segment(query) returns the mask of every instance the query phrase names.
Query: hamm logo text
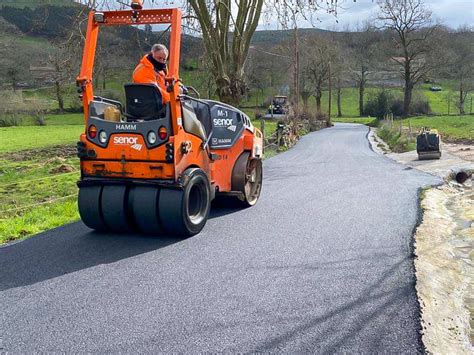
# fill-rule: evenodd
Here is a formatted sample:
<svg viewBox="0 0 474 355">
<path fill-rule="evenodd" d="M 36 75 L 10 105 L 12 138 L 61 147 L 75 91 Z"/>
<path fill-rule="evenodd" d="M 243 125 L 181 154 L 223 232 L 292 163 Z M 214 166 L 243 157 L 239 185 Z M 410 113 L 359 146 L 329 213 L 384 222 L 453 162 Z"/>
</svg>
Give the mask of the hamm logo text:
<svg viewBox="0 0 474 355">
<path fill-rule="evenodd" d="M 135 124 L 116 124 L 116 130 L 133 130 L 133 131 L 137 129 Z"/>
</svg>

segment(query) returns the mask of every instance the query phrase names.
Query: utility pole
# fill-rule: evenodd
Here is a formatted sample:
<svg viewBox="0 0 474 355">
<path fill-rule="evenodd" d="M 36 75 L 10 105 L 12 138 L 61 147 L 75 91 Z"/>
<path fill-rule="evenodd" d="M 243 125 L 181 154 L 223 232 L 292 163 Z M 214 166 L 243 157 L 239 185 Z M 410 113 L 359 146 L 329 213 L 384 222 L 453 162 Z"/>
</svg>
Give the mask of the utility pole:
<svg viewBox="0 0 474 355">
<path fill-rule="evenodd" d="M 329 91 L 328 96 L 328 115 L 327 126 L 329 126 L 331 121 L 331 114 L 332 96 L 332 80 L 331 65 L 331 61 L 329 61 L 329 66 L 328 71 L 329 75 L 328 86 Z"/>
<path fill-rule="evenodd" d="M 294 76 L 294 90 L 295 96 L 294 103 L 295 107 L 294 110 L 297 115 L 299 111 L 299 58 L 298 29 L 296 22 L 295 20 L 294 22 Z"/>
</svg>

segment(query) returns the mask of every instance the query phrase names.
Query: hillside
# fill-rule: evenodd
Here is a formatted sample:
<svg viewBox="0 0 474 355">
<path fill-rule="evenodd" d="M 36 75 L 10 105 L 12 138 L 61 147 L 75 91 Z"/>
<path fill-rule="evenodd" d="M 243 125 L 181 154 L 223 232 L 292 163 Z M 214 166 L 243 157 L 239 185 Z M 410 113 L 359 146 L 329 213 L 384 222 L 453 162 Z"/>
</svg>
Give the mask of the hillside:
<svg viewBox="0 0 474 355">
<path fill-rule="evenodd" d="M 72 32 L 78 33 L 78 28 L 73 26 L 79 16 L 83 19 L 86 15 L 79 6 L 63 6 L 73 3 L 67 0 L 42 1 L 42 5 L 37 1 L 25 1 L 14 3 L 7 0 L 0 0 L 0 83 L 0 87 L 8 87 L 15 83 L 26 83 L 28 87 L 41 86 L 52 78 L 41 74 L 39 79 L 29 68 L 34 67 L 50 67 L 49 58 L 56 53 Z M 168 33 L 156 32 L 147 32 L 135 27 L 123 26 L 125 27 L 106 27 L 101 29 L 97 57 L 97 63 L 106 70 L 117 68 L 127 68 L 134 67 L 140 57 L 150 48 L 151 44 L 159 42 L 168 43 Z M 202 54 L 201 41 L 197 38 L 183 35 L 182 58 L 186 61 L 197 62 L 197 58 Z M 77 36 L 78 46 L 74 46 L 76 64 L 73 71 L 78 73 L 82 44 L 82 36 Z M 85 33 L 85 23 L 83 21 L 81 33 Z M 32 3 L 37 6 L 31 8 Z"/>
<path fill-rule="evenodd" d="M 252 44 L 257 45 L 261 44 L 266 45 L 277 45 L 283 42 L 293 41 L 294 31 L 292 30 L 259 30 L 261 31 L 256 31 L 252 39 Z M 299 35 L 303 37 L 315 34 L 327 34 L 332 33 L 331 31 L 315 28 L 304 28 L 302 29 L 298 29 Z"/>
<path fill-rule="evenodd" d="M 19 8 L 24 9 L 22 8 L 27 8 L 34 9 L 38 7 L 47 5 L 62 6 L 76 6 L 77 4 L 72 0 L 0 0 L 0 7 L 5 6 Z"/>
</svg>

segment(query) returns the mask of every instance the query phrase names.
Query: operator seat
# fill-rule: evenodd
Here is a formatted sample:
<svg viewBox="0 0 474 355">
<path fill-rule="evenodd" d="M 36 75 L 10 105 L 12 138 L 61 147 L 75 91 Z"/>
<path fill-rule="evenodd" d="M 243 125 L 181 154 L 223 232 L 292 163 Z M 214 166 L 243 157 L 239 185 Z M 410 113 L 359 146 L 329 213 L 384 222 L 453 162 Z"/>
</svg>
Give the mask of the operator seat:
<svg viewBox="0 0 474 355">
<path fill-rule="evenodd" d="M 195 109 L 194 100 L 187 98 L 181 101 L 182 112 L 183 126 L 185 131 L 199 137 L 204 141 L 206 141 L 210 134 L 207 130 Z"/>
<path fill-rule="evenodd" d="M 125 91 L 126 103 L 125 115 L 128 121 L 144 120 L 145 121 L 157 119 L 165 117 L 166 113 L 166 105 L 164 105 L 162 95 L 159 88 L 152 84 L 125 84 L 124 87 Z"/>
<path fill-rule="evenodd" d="M 192 104 L 193 108 L 198 120 L 200 121 L 204 128 L 208 137 L 211 133 L 212 129 L 212 124 L 210 112 L 210 107 L 208 103 L 194 99 L 193 99 L 189 101 Z"/>
</svg>

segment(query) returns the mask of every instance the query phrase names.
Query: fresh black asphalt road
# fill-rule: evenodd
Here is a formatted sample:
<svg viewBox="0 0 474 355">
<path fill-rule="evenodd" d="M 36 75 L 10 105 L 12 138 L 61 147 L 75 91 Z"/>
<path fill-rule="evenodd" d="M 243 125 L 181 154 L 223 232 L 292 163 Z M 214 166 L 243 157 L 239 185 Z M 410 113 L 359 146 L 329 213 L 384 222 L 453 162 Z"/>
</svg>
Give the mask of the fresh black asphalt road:
<svg viewBox="0 0 474 355">
<path fill-rule="evenodd" d="M 149 237 L 141 235 L 102 235 L 91 231 L 81 223 L 70 224 L 0 249 L 0 352 L 54 351 L 103 353 L 108 352 L 244 352 L 331 353 L 418 352 L 423 350 L 420 338 L 419 306 L 416 298 L 411 235 L 419 217 L 418 196 L 420 188 L 440 182 L 437 178 L 405 167 L 373 152 L 368 146 L 366 126 L 339 124 L 332 128 L 306 135 L 293 149 L 265 161 L 263 192 L 257 206 L 248 209 L 214 208 L 206 226 L 200 234 L 185 240 L 169 237 Z"/>
</svg>

